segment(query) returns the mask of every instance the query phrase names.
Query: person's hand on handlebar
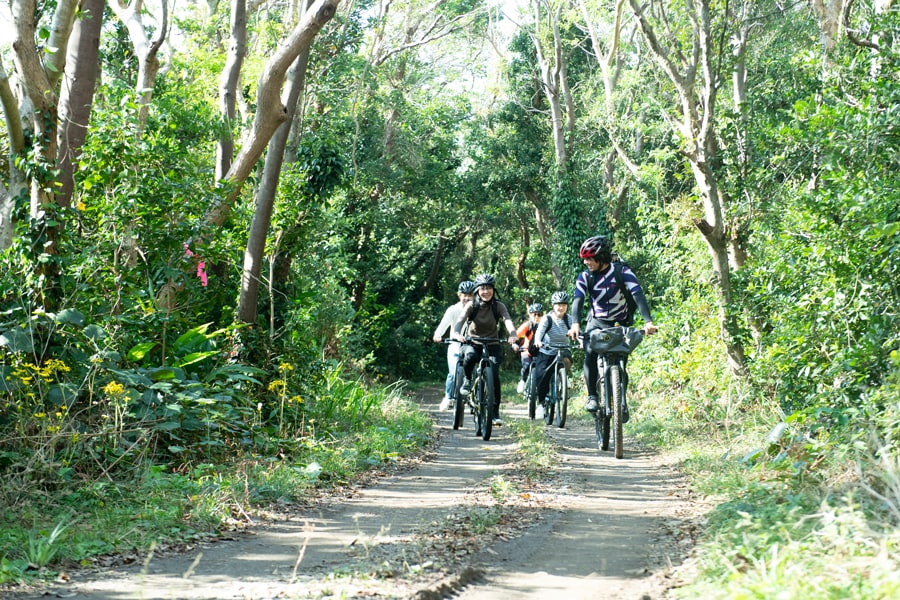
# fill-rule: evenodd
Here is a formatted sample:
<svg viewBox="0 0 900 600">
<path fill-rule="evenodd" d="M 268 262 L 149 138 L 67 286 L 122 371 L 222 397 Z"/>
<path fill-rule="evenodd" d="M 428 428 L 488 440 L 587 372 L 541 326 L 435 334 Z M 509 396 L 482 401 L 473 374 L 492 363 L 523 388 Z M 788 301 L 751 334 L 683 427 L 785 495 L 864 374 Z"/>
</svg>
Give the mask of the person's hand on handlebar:
<svg viewBox="0 0 900 600">
<path fill-rule="evenodd" d="M 580 334 L 580 323 L 576 322 L 571 323 L 571 327 L 567 333 L 567 336 L 574 341 L 578 341 Z"/>
<path fill-rule="evenodd" d="M 658 331 L 658 328 L 652 323 L 654 322 L 646 322 L 643 328 L 644 332 L 648 335 L 652 335 Z"/>
</svg>

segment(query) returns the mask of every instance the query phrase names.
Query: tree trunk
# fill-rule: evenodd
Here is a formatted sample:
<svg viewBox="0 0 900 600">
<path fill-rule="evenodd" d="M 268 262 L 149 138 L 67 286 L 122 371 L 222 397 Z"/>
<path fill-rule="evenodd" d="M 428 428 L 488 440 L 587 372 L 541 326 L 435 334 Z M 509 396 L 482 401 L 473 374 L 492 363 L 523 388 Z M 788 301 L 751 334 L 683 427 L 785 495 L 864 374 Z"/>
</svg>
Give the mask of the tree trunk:
<svg viewBox="0 0 900 600">
<path fill-rule="evenodd" d="M 560 179 L 565 175 L 567 167 L 566 130 L 566 121 L 565 112 L 562 106 L 560 76 L 562 59 L 561 41 L 558 35 L 559 10 L 549 16 L 551 20 L 551 26 L 557 34 L 554 35 L 553 62 L 546 57 L 541 40 L 537 32 L 541 21 L 541 0 L 533 0 L 534 18 L 536 31 L 532 38 L 535 49 L 542 80 L 542 88 L 551 111 L 551 127 L 555 156 L 555 165 Z"/>
<path fill-rule="evenodd" d="M 156 31 L 157 35 L 156 39 L 150 39 L 143 21 L 144 9 L 143 0 L 132 0 L 131 4 L 126 4 L 119 0 L 111 2 L 110 7 L 126 28 L 135 50 L 138 61 L 138 75 L 136 85 L 139 108 L 138 116 L 139 124 L 139 135 L 145 126 L 156 77 L 160 67 L 158 53 L 167 35 L 168 23 L 168 0 L 161 0 L 161 21 Z"/>
<path fill-rule="evenodd" d="M 257 94 L 257 113 L 249 135 L 222 182 L 225 192 L 224 198 L 207 213 L 205 220 L 208 225 L 221 227 L 227 218 L 234 203 L 240 194 L 241 188 L 278 127 L 287 119 L 288 111 L 281 99 L 280 94 L 288 69 L 301 52 L 308 51 L 315 37 L 324 25 L 334 16 L 340 0 L 317 0 L 307 11 L 266 65 L 260 77 Z M 173 279 L 163 286 L 157 296 L 158 303 L 163 310 L 173 310 L 179 286 Z"/>
<path fill-rule="evenodd" d="M 661 44 L 653 26 L 644 14 L 644 7 L 638 5 L 638 0 L 628 0 L 638 22 L 639 26 L 654 58 L 675 87 L 679 116 L 677 129 L 682 138 L 683 152 L 690 164 L 704 209 L 705 218 L 696 222 L 710 252 L 720 314 L 720 330 L 728 364 L 734 374 L 745 377 L 747 373 L 743 345 L 731 334 L 730 325 L 734 316 L 730 310 L 732 294 L 726 222 L 727 198 L 720 189 L 716 175 L 709 162 L 717 150 L 714 124 L 716 95 L 718 82 L 713 67 L 709 0 L 695 0 L 692 5 L 694 13 L 690 15 L 693 48 L 689 61 L 682 72 Z"/>
<path fill-rule="evenodd" d="M 235 108 L 238 84 L 242 65 L 246 54 L 247 32 L 246 0 L 233 0 L 231 12 L 231 40 L 225 66 L 222 73 L 220 88 L 220 110 L 223 121 L 217 152 L 216 173 L 216 181 L 221 180 L 224 174 L 228 172 L 234 153 L 234 144 L 233 131 L 236 112 Z"/>
<path fill-rule="evenodd" d="M 17 72 L 31 107 L 31 114 L 26 117 L 32 128 L 34 144 L 39 146 L 37 154 L 54 165 L 57 160 L 57 104 L 58 96 L 45 69 L 35 43 L 37 6 L 35 0 L 13 0 L 12 11 L 17 34 L 13 42 L 14 58 Z M 30 182 L 31 192 L 30 216 L 34 219 L 53 202 L 53 197 L 48 191 L 50 182 L 33 180 Z M 56 254 L 54 231 L 47 231 L 51 238 L 44 250 L 50 255 Z"/>
<path fill-rule="evenodd" d="M 530 231 L 529 224 L 523 220 L 521 225 L 522 239 L 522 247 L 517 258 L 516 265 L 516 277 L 519 287 L 523 290 L 527 290 L 530 286 L 528 281 L 527 274 L 525 267 L 530 249 Z M 530 297 L 526 297 L 526 303 L 531 303 Z"/>
<path fill-rule="evenodd" d="M 244 257 L 238 312 L 239 320 L 246 323 L 255 323 L 257 318 L 258 295 L 262 262 L 276 194 L 287 141 L 297 104 L 304 87 L 309 55 L 309 48 L 303 50 L 297 58 L 288 76 L 288 97 L 287 104 L 289 120 L 282 124 L 270 141 L 260 186 L 257 192 L 256 204 Z M 274 261 L 274 252 L 271 260 Z"/>
<path fill-rule="evenodd" d="M 206 216 L 207 223 L 220 227 L 229 215 L 231 207 L 240 192 L 240 188 L 248 177 L 277 129 L 288 118 L 288 111 L 281 98 L 281 90 L 288 69 L 302 51 L 308 50 L 319 31 L 334 16 L 340 0 L 317 0 L 304 15 L 302 19 L 268 62 L 259 79 L 256 102 L 257 112 L 248 136 L 222 183 L 230 186 L 230 192 L 223 202 L 213 208 Z"/>
<path fill-rule="evenodd" d="M 442 231 L 438 238 L 436 248 L 435 248 L 428 275 L 421 288 L 422 297 L 435 287 L 440 274 L 440 268 L 443 261 L 444 252 L 447 244 L 447 239 Z"/>
<path fill-rule="evenodd" d="M 543 207 L 538 195 L 533 189 L 525 190 L 525 195 L 534 208 L 535 222 L 536 226 L 542 245 L 546 248 L 552 248 L 552 243 L 550 238 L 551 234 L 549 230 L 549 217 L 547 209 Z M 561 268 L 555 263 L 551 265 L 551 270 L 555 284 L 559 288 L 566 283 L 563 280 Z"/>
<path fill-rule="evenodd" d="M 90 120 L 93 99 L 100 67 L 99 57 L 100 34 L 102 29 L 105 0 L 83 0 L 80 17 L 75 23 L 69 45 L 65 81 L 61 91 L 60 106 L 59 157 L 58 163 L 60 187 L 57 196 L 58 205 L 66 207 L 70 205 L 74 187 L 74 168 L 87 135 L 87 127 Z"/>
<path fill-rule="evenodd" d="M 4 187 L 0 183 L 0 252 L 10 247 L 13 241 L 14 231 L 13 213 L 15 204 L 13 200 L 27 189 L 24 173 L 15 166 L 14 157 L 22 153 L 25 143 L 25 137 L 16 97 L 12 90 L 6 71 L 0 62 L 0 104 L 2 104 L 8 134 L 9 144 L 8 166 L 9 180 L 8 186 Z"/>
<path fill-rule="evenodd" d="M 828 53 L 833 49 L 840 35 L 840 27 L 842 20 L 844 0 L 811 0 L 810 4 L 818 20 L 820 32 L 820 39 L 823 50 Z"/>
</svg>

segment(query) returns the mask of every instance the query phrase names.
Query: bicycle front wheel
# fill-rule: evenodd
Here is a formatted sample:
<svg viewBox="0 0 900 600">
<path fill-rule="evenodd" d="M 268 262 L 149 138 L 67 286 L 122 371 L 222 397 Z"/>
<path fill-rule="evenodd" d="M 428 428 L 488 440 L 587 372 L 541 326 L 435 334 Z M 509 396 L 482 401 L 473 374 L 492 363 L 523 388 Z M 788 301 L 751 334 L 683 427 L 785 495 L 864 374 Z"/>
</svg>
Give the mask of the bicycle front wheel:
<svg viewBox="0 0 900 600">
<path fill-rule="evenodd" d="M 612 423 L 614 442 L 614 451 L 616 459 L 621 459 L 624 454 L 623 420 L 624 416 L 624 387 L 621 375 L 621 368 L 617 365 L 610 366 L 610 384 L 612 395 Z"/>
<path fill-rule="evenodd" d="M 546 399 L 544 410 L 544 421 L 546 425 L 553 425 L 556 413 L 556 405 L 557 401 L 556 392 L 556 374 L 554 373 L 551 383 L 548 397 Z"/>
<path fill-rule="evenodd" d="M 480 403 L 480 411 L 483 416 L 482 437 L 483 441 L 489 441 L 491 437 L 494 416 L 493 411 L 495 392 L 493 365 L 489 365 L 484 369 L 483 376 L 483 380 L 484 384 L 482 388 L 483 394 Z"/>
<path fill-rule="evenodd" d="M 454 412 L 453 429 L 457 430 L 463 425 L 465 407 L 468 399 L 462 395 L 460 391 L 462 379 L 464 376 L 464 371 L 460 366 L 457 370 L 456 378 L 454 382 L 453 390 Z"/>
<path fill-rule="evenodd" d="M 568 392 L 568 374 L 564 365 L 561 364 L 557 369 L 555 380 L 556 390 L 556 408 L 555 423 L 560 428 L 564 428 L 566 423 L 567 414 Z"/>
<path fill-rule="evenodd" d="M 533 367 L 529 371 L 529 372 L 526 382 L 526 396 L 528 404 L 528 413 L 529 419 L 534 420 L 536 415 L 537 393 L 537 385 Z"/>
</svg>

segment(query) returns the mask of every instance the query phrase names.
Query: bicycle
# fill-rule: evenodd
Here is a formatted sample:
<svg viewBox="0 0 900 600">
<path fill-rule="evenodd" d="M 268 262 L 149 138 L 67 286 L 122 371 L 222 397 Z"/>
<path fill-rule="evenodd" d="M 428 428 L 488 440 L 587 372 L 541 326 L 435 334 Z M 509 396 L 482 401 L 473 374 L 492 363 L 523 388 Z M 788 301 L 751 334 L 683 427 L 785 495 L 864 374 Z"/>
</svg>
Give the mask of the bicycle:
<svg viewBox="0 0 900 600">
<path fill-rule="evenodd" d="M 459 429 L 462 424 L 465 406 L 469 406 L 473 414 L 476 427 L 476 436 L 480 436 L 485 441 L 489 441 L 492 433 L 493 421 L 493 406 L 495 394 L 495 380 L 494 371 L 499 367 L 497 358 L 489 355 L 483 347 L 478 363 L 473 372 L 473 379 L 469 394 L 466 398 L 461 398 L 460 390 L 464 376 L 463 367 L 460 360 L 457 366 L 453 392 L 455 404 L 453 429 Z M 505 340 L 497 338 L 470 337 L 465 338 L 467 344 L 478 344 L 484 346 L 495 343 L 501 343 Z"/>
<path fill-rule="evenodd" d="M 625 375 L 623 359 L 634 350 L 644 337 L 644 330 L 621 326 L 615 326 L 592 330 L 589 334 L 588 345 L 591 351 L 598 354 L 598 375 L 597 390 L 601 397 L 597 410 L 593 412 L 599 449 L 608 451 L 612 440 L 616 459 L 621 459 L 624 453 L 623 425 L 625 405 Z"/>
<path fill-rule="evenodd" d="M 544 405 L 544 422 L 548 425 L 554 424 L 560 428 L 564 428 L 567 417 L 568 393 L 569 387 L 567 370 L 563 350 L 572 348 L 569 344 L 544 344 L 544 347 L 556 350 L 556 354 L 549 368 L 552 372 L 550 390 Z M 538 382 L 534 385 L 536 391 Z"/>
</svg>

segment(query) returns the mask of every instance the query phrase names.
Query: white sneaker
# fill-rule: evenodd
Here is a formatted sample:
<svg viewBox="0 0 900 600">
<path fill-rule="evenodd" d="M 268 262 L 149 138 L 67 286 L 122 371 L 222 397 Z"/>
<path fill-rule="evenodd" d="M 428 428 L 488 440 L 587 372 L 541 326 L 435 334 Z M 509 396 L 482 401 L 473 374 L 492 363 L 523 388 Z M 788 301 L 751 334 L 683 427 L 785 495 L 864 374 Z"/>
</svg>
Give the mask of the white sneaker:
<svg viewBox="0 0 900 600">
<path fill-rule="evenodd" d="M 525 385 L 526 385 L 525 381 L 519 380 L 518 384 L 517 385 L 517 393 L 520 394 L 524 394 L 525 390 Z"/>
<path fill-rule="evenodd" d="M 535 417 L 537 419 L 543 419 L 544 417 L 544 409 L 543 405 L 539 404 L 536 406 Z"/>
<path fill-rule="evenodd" d="M 449 397 L 444 397 L 440 403 L 439 408 L 440 411 L 445 411 L 449 409 L 451 400 Z"/>
<path fill-rule="evenodd" d="M 492 422 L 493 426 L 498 427 L 503 425 L 503 423 L 501 419 L 499 418 L 494 418 Z"/>
</svg>

